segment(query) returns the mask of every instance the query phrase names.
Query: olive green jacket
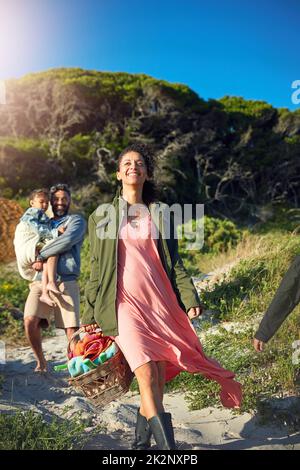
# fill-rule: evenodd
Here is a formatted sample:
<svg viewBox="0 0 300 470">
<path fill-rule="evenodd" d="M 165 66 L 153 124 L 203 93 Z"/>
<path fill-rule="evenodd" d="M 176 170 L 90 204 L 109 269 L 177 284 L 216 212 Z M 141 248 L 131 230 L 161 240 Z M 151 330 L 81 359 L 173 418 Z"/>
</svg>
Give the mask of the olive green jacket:
<svg viewBox="0 0 300 470">
<path fill-rule="evenodd" d="M 263 318 L 255 335 L 255 338 L 266 343 L 273 337 L 283 322 L 299 303 L 300 301 L 300 256 L 298 255 L 292 262 L 288 270 L 284 276 Z"/>
<path fill-rule="evenodd" d="M 118 330 L 116 308 L 117 284 L 117 260 L 118 252 L 117 248 L 118 238 L 118 233 L 122 218 L 125 213 L 127 204 L 118 191 L 112 204 L 102 204 L 90 215 L 88 224 L 91 256 L 91 265 L 90 278 L 85 287 L 85 309 L 81 320 L 83 324 L 98 323 L 105 334 L 114 336 L 118 335 Z M 171 237 L 168 237 L 166 219 L 169 213 L 167 205 L 160 202 L 150 204 L 149 208 L 152 220 L 158 230 L 158 251 L 164 268 L 170 280 L 179 303 L 186 313 L 191 307 L 200 306 L 200 301 L 191 279 L 186 272 L 178 252 L 178 241 L 173 236 L 173 226 L 170 231 Z M 105 239 L 104 232 L 107 235 Z"/>
</svg>

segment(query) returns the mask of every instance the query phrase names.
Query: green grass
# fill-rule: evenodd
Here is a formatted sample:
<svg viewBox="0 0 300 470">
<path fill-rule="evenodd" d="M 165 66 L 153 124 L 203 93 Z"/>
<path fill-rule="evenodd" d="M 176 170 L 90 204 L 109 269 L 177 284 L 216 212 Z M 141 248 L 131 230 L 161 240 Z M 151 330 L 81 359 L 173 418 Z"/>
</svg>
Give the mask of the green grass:
<svg viewBox="0 0 300 470">
<path fill-rule="evenodd" d="M 284 343 L 278 340 L 271 350 L 271 347 L 263 354 L 257 354 L 251 345 L 252 330 L 247 331 L 243 334 L 230 333 L 225 330 L 219 334 L 213 335 L 208 334 L 206 340 L 202 342 L 205 354 L 216 359 L 224 368 L 235 371 L 237 380 L 243 385 L 243 401 L 241 409 L 242 412 L 257 410 L 261 401 L 267 397 L 276 396 L 283 396 L 287 391 L 294 393 L 293 376 L 295 370 L 291 360 L 292 350 L 291 344 Z M 191 409 L 199 409 L 209 406 L 220 406 L 219 393 L 220 388 L 218 384 L 207 379 L 198 374 L 192 375 L 188 373 L 182 373 L 166 386 L 168 391 L 179 390 L 186 392 L 186 398 Z"/>
<path fill-rule="evenodd" d="M 224 279 L 214 285 L 213 289 L 209 290 L 205 290 L 202 294 L 202 300 L 208 308 L 219 311 L 219 317 L 223 320 L 234 321 L 250 319 L 254 316 L 263 312 L 270 302 L 283 276 L 287 270 L 291 262 L 300 251 L 300 237 L 296 235 L 275 233 L 258 237 L 252 235 L 253 243 L 253 253 L 249 252 L 246 258 L 241 260 L 230 272 Z M 260 240 L 260 245 L 259 250 L 255 251 L 256 247 Z"/>
<path fill-rule="evenodd" d="M 11 271 L 8 271 L 2 274 L 2 270 L 1 268 L 0 283 L 0 306 L 10 308 L 14 307 L 17 308 L 21 308 L 24 306 L 28 292 L 28 282 L 20 278 L 19 274 Z"/>
<path fill-rule="evenodd" d="M 0 439 L 0 450 L 65 450 L 82 449 L 87 441 L 92 436 L 84 433 L 85 423 L 79 420 L 61 420 L 57 418 L 52 418 L 50 422 L 44 421 L 41 415 L 33 412 L 18 412 L 12 415 L 4 414 L 0 414 L 0 427 L 2 431 Z"/>
<path fill-rule="evenodd" d="M 23 311 L 27 295 L 28 295 L 28 283 L 20 278 L 21 277 L 10 269 L 5 269 L 5 265 L 1 265 L 0 286 L 0 338 L 6 341 L 21 343 L 25 338 L 24 334 L 23 321 L 19 319 L 14 319 L 12 312 L 15 309 Z"/>
</svg>

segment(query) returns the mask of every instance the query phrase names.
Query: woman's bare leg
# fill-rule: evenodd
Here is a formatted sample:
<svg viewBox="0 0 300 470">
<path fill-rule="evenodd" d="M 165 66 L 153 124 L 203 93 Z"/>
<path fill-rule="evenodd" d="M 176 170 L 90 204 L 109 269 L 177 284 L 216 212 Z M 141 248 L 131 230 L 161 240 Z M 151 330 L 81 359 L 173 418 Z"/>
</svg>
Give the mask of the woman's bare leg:
<svg viewBox="0 0 300 470">
<path fill-rule="evenodd" d="M 136 369 L 134 372 L 136 376 L 138 383 L 140 391 L 141 399 L 141 414 L 149 419 L 158 414 L 164 412 L 162 401 L 161 383 L 159 377 L 159 369 L 157 363 L 152 360 Z"/>
<path fill-rule="evenodd" d="M 166 363 L 163 361 L 162 361 L 154 363 L 157 365 L 158 377 L 158 382 L 159 392 L 160 396 L 161 404 L 163 404 L 163 399 L 165 383 L 165 375 Z M 140 413 L 142 416 L 146 416 L 145 411 L 143 407 L 142 402 L 140 408 Z"/>
<path fill-rule="evenodd" d="M 165 384 L 165 377 L 166 365 L 165 361 L 159 361 L 161 362 L 157 362 L 158 371 L 159 385 L 161 396 L 161 400 L 163 403 L 163 399 Z"/>
<path fill-rule="evenodd" d="M 165 362 L 154 362 L 152 361 L 144 365 L 134 371 L 137 378 L 140 390 L 141 402 L 140 414 L 142 414 L 140 430 L 139 427 L 139 413 L 138 415 L 136 429 L 136 438 L 133 448 L 139 449 L 144 449 L 149 448 L 151 436 L 152 434 L 159 449 L 167 450 L 176 449 L 176 443 L 174 437 L 174 432 L 170 413 L 164 413 L 163 401 L 163 397 L 165 381 Z"/>
</svg>

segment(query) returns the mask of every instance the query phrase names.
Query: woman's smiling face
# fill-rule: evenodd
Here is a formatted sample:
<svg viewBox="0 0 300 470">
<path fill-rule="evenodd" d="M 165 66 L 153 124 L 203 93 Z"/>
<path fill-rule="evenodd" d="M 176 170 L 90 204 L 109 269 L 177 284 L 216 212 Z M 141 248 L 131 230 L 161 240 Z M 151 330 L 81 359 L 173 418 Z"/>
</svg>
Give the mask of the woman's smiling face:
<svg viewBox="0 0 300 470">
<path fill-rule="evenodd" d="M 136 152 L 132 151 L 127 153 L 122 157 L 117 174 L 117 179 L 124 184 L 129 185 L 143 185 L 147 177 L 147 168 L 144 160 L 142 156 Z"/>
</svg>

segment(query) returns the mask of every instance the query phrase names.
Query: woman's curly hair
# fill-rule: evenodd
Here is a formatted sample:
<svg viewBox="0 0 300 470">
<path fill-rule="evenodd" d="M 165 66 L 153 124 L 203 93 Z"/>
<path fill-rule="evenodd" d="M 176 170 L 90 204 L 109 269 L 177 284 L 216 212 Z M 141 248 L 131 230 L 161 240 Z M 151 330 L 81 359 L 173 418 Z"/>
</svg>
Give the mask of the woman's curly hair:
<svg viewBox="0 0 300 470">
<path fill-rule="evenodd" d="M 119 169 L 121 161 L 124 155 L 130 152 L 135 152 L 142 156 L 145 162 L 147 170 L 147 174 L 150 180 L 146 180 L 143 187 L 143 191 L 142 196 L 144 203 L 148 205 L 156 200 L 156 195 L 157 191 L 156 186 L 153 179 L 156 162 L 156 159 L 150 147 L 145 144 L 141 143 L 133 143 L 124 149 L 120 154 L 118 158 L 118 169 Z"/>
</svg>

